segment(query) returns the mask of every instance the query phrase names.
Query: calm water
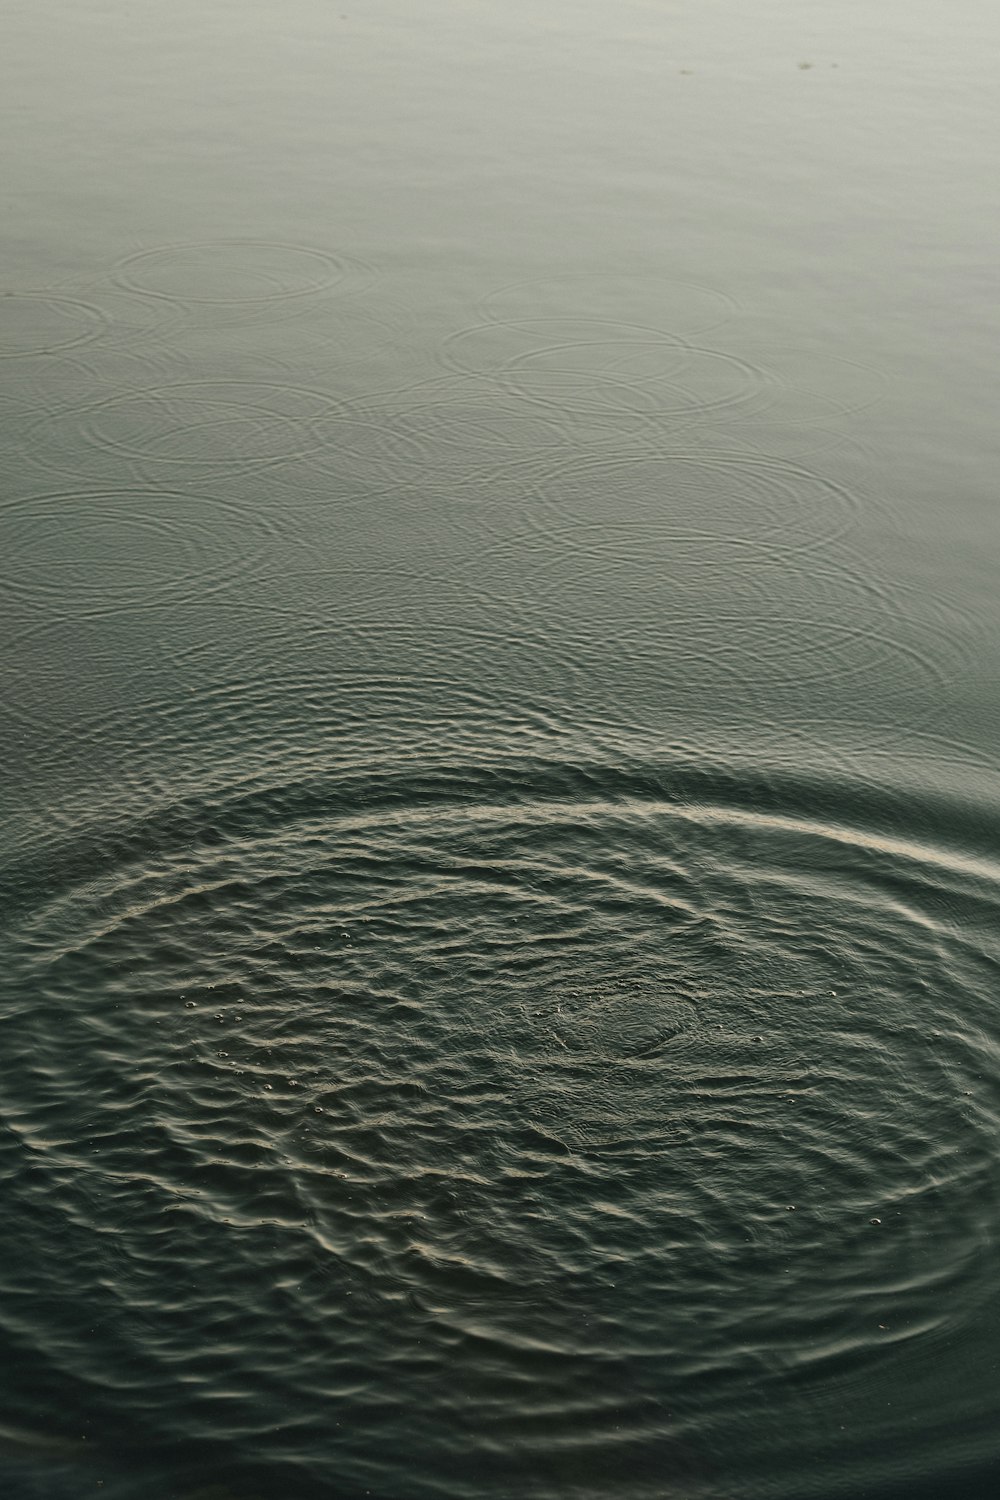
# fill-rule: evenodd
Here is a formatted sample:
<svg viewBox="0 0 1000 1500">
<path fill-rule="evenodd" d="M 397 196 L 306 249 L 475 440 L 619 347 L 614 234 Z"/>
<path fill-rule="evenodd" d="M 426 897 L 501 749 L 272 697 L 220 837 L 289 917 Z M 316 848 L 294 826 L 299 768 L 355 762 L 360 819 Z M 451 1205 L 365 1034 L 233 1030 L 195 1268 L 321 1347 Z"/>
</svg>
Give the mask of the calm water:
<svg viewBox="0 0 1000 1500">
<path fill-rule="evenodd" d="M 3 747 L 0 1311 L 0 1490 L 14 1500 L 648 1500 L 835 1500 L 994 1496 L 998 1482 L 1000 1015 L 1000 592 L 995 460 L 997 7 L 809 0 L 554 0 L 128 5 L 9 4 L 0 77 L 7 123 L 0 286 L 0 715 Z"/>
</svg>

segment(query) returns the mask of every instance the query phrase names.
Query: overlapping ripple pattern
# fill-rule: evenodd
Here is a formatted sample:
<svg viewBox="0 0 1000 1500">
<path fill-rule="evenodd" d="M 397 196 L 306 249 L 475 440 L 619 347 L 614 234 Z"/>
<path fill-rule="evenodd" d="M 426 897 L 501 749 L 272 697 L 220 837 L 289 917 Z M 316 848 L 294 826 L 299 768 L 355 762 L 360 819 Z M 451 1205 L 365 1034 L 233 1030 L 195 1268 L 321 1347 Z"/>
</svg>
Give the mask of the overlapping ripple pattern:
<svg viewBox="0 0 1000 1500">
<path fill-rule="evenodd" d="M 13 381 L 2 462 L 19 479 L 0 508 L 0 592 L 9 620 L 3 713 L 32 806 L 11 817 L 3 857 L 2 1151 L 7 1182 L 0 1329 L 20 1373 L 11 1420 L 33 1429 L 65 1408 L 106 1447 L 123 1424 L 146 1454 L 269 1496 L 732 1496 L 809 1497 L 802 1453 L 890 1484 L 922 1471 L 960 1429 L 966 1455 L 991 1451 L 988 1373 L 997 1331 L 991 1249 L 1000 1214 L 996 1175 L 1000 870 L 976 807 L 913 800 L 845 759 L 838 779 L 753 750 L 751 738 L 847 723 L 877 748 L 881 713 L 929 736 L 941 730 L 938 687 L 975 653 L 975 618 L 960 602 L 911 590 L 862 549 L 864 448 L 836 424 L 875 396 L 876 375 L 813 364 L 815 390 L 713 340 L 736 305 L 712 288 L 636 275 L 518 282 L 421 326 L 363 260 L 316 247 L 222 240 L 136 251 L 94 284 L 0 302 Z M 884 1441 L 900 1371 L 916 1436 L 904 1454 Z"/>
<path fill-rule="evenodd" d="M 413 764 L 403 741 L 374 768 L 358 753 L 337 758 L 228 767 L 47 847 L 16 886 L 6 963 L 4 1114 L 16 1280 L 6 1277 L 5 1330 L 41 1388 L 69 1381 L 93 1410 L 121 1413 L 159 1442 L 224 1443 L 286 1473 L 287 1492 L 601 1493 L 629 1463 L 629 1493 L 711 1493 L 713 1428 L 759 1421 L 790 1372 L 830 1396 L 894 1357 L 986 1359 L 993 1322 L 991 1244 L 1000 1205 L 992 1156 L 1000 1114 L 994 1005 L 1000 872 L 990 862 L 808 812 L 809 789 L 741 783 L 678 758 L 670 765 L 476 753 Z M 929 1438 L 954 1414 L 924 1411 Z"/>
</svg>

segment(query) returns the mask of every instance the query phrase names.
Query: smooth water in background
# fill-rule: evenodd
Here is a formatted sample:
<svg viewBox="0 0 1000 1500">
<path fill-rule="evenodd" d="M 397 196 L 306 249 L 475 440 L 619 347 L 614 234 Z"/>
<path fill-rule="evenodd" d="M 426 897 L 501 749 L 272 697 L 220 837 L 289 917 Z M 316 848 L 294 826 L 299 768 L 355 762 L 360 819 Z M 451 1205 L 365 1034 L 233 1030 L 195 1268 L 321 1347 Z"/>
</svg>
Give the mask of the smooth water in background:
<svg viewBox="0 0 1000 1500">
<path fill-rule="evenodd" d="M 809 1500 L 996 1495 L 999 1471 L 1000 783 L 997 766 L 1000 522 L 996 501 L 997 7 L 916 0 L 505 0 L 175 0 L 168 5 L 13 0 L 4 8 L 0 420 L 1 987 L 0 1492 L 14 1500 L 599 1500 Z"/>
</svg>

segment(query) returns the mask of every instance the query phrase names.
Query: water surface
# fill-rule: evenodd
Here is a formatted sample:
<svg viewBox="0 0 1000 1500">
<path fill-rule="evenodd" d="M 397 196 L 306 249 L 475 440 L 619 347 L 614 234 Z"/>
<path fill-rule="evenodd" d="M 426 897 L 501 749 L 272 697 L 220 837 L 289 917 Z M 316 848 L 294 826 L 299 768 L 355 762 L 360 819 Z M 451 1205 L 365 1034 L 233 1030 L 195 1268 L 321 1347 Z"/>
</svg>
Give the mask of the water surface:
<svg viewBox="0 0 1000 1500">
<path fill-rule="evenodd" d="M 21 149 L 8 159 L 0 340 L 0 593 L 3 744 L 3 1349 L 0 1479 L 15 1499 L 605 1496 L 780 1500 L 995 1493 L 998 1020 L 997 602 L 991 370 L 996 337 L 989 47 L 994 11 L 970 3 L 959 27 L 936 6 L 670 4 L 271 6 L 78 9 L 52 1 L 11 12 L 2 86 Z"/>
</svg>

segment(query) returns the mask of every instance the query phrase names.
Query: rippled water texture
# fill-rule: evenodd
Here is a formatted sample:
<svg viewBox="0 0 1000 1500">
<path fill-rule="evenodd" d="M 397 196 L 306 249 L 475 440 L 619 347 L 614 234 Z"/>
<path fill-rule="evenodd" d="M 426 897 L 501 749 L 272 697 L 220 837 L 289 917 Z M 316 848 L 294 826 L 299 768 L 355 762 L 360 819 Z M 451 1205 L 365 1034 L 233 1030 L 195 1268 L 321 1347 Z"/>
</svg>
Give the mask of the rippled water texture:
<svg viewBox="0 0 1000 1500">
<path fill-rule="evenodd" d="M 1000 904 L 995 749 L 995 520 L 976 459 L 979 335 L 950 279 L 967 117 L 944 102 L 938 170 L 953 198 L 932 216 L 894 168 L 914 107 L 903 68 L 883 141 L 867 120 L 879 89 L 863 50 L 823 53 L 818 10 L 786 56 L 728 6 L 733 33 L 630 1 L 612 30 L 601 6 L 473 14 L 449 3 L 342 15 L 295 1 L 293 23 L 265 7 L 166 24 L 95 15 L 89 83 L 84 19 L 52 0 L 43 43 L 26 12 L 14 27 L 23 108 L 53 111 L 15 204 L 10 275 L 0 294 L 0 714 L 4 746 L 1 936 L 0 1492 L 17 1500 L 605 1500 L 895 1500 L 996 1493 Z M 907 66 L 938 66 L 924 16 Z M 785 7 L 767 0 L 762 35 L 785 36 Z M 920 364 L 939 340 L 951 373 Z"/>
<path fill-rule="evenodd" d="M 337 257 L 303 249 L 220 242 L 132 256 L 83 301 L 35 299 L 45 310 L 75 308 L 86 354 L 42 320 L 23 328 L 21 357 L 50 356 L 20 461 L 40 477 L 3 506 L 4 586 L 24 614 L 9 705 L 24 736 L 61 713 L 78 752 L 120 769 L 114 802 L 57 807 L 10 852 L 4 1070 L 11 1213 L 6 1334 L 24 1370 L 23 1422 L 67 1388 L 99 1429 L 120 1421 L 168 1455 L 219 1449 L 283 1493 L 581 1494 L 628 1493 L 720 1493 L 716 1431 L 738 1432 L 749 1477 L 788 1465 L 768 1407 L 792 1376 L 810 1409 L 856 1413 L 894 1360 L 928 1385 L 921 1415 L 934 1442 L 944 1420 L 934 1361 L 988 1359 L 992 1326 L 989 1246 L 995 1221 L 997 866 L 875 825 L 870 790 L 853 811 L 843 789 L 705 760 L 635 732 L 583 730 L 571 714 L 608 656 L 739 698 L 885 672 L 897 694 L 925 695 L 964 637 L 879 576 L 851 545 L 864 494 L 804 460 L 740 449 L 739 413 L 796 404 L 781 374 L 688 341 L 684 330 L 732 313 L 703 287 L 645 285 L 642 301 L 676 309 L 679 328 L 638 325 L 629 282 L 618 290 L 624 318 L 596 317 L 594 287 L 569 278 L 487 295 L 476 322 L 442 339 L 439 374 L 351 402 L 318 385 L 222 377 L 228 324 L 217 327 L 211 370 L 185 349 L 184 304 L 271 313 L 280 300 L 327 297 Z M 203 640 L 184 696 L 149 661 L 216 607 L 230 679 Z M 163 333 L 132 352 L 115 338 L 116 287 L 169 304 Z M 503 708 L 513 653 L 535 707 Z M 117 372 L 125 357 L 166 375 L 137 386 Z M 843 1424 L 816 1420 L 819 1446 Z M 101 703 L 101 663 L 118 696 Z M 458 685 L 478 661 L 479 689 Z"/>
<path fill-rule="evenodd" d="M 651 764 L 607 743 L 575 763 L 540 746 L 500 759 L 482 742 L 414 756 L 407 732 L 385 733 L 373 767 L 368 718 L 405 719 L 406 701 L 388 688 L 382 702 L 344 691 L 277 743 L 265 736 L 145 802 L 40 838 L 17 870 L 7 961 L 16 985 L 4 1017 L 10 1219 L 5 1332 L 21 1358 L 26 1403 L 66 1386 L 94 1413 L 162 1444 L 226 1446 L 286 1471 L 285 1493 L 602 1493 L 628 1473 L 627 1493 L 714 1493 L 713 1431 L 736 1427 L 752 1476 L 762 1429 L 777 1480 L 790 1460 L 770 1412 L 793 1376 L 824 1448 L 835 1435 L 834 1412 L 881 1434 L 862 1406 L 902 1368 L 922 1398 L 920 1451 L 979 1414 L 941 1392 L 940 1367 L 989 1371 L 996 1336 L 991 1247 L 999 1206 L 993 1154 L 1000 1104 L 994 1007 L 1000 872 L 994 862 L 875 828 L 862 792 L 853 822 L 818 815 L 823 790 L 693 765 L 680 755 Z"/>
</svg>

